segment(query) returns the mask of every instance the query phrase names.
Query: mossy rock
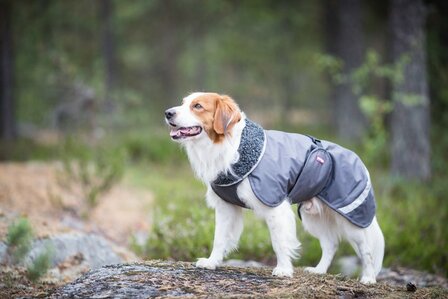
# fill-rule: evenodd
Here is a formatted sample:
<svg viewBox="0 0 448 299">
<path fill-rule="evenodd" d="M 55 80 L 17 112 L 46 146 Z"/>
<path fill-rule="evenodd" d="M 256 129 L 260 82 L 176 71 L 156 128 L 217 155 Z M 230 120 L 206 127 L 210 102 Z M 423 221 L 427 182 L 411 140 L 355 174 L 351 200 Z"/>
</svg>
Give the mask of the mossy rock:
<svg viewBox="0 0 448 299">
<path fill-rule="evenodd" d="M 260 298 L 403 298 L 423 298 L 432 297 L 447 298 L 448 290 L 433 288 L 419 288 L 414 292 L 406 291 L 406 286 L 393 286 L 381 283 L 366 286 L 355 280 L 338 275 L 316 275 L 307 273 L 297 267 L 293 278 L 278 278 L 271 275 L 272 269 L 267 267 L 263 268 L 248 268 L 222 267 L 214 271 L 195 268 L 194 263 L 180 262 L 169 262 L 156 260 L 143 263 L 121 264 L 105 266 L 89 272 L 75 281 L 57 289 L 49 298 L 144 298 L 153 297 L 240 298 L 245 297 Z"/>
</svg>

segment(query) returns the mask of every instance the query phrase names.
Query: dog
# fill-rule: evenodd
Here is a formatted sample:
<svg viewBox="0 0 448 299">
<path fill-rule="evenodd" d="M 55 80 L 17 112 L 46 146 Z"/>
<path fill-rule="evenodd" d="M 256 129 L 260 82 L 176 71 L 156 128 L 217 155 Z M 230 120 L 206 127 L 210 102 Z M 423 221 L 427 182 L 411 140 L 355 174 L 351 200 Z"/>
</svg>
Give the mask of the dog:
<svg viewBox="0 0 448 299">
<path fill-rule="evenodd" d="M 184 147 L 193 170 L 197 177 L 207 185 L 206 204 L 215 210 L 215 231 L 212 252 L 208 258 L 201 258 L 195 263 L 198 268 L 216 269 L 227 255 L 237 248 L 243 228 L 243 208 L 253 209 L 254 213 L 265 220 L 269 229 L 272 244 L 278 263 L 271 274 L 281 277 L 293 277 L 292 260 L 299 257 L 300 243 L 297 238 L 295 216 L 290 206 L 295 203 L 299 204 L 298 212 L 305 230 L 320 241 L 322 256 L 317 266 L 304 268 L 311 273 L 326 273 L 342 238 L 349 242 L 362 262 L 361 283 L 376 283 L 376 277 L 382 266 L 384 251 L 384 238 L 375 215 L 375 201 L 368 171 L 356 154 L 336 144 L 305 135 L 266 130 L 246 117 L 234 100 L 229 96 L 208 92 L 195 92 L 184 98 L 181 105 L 165 110 L 165 119 L 171 130 L 170 137 Z"/>
</svg>

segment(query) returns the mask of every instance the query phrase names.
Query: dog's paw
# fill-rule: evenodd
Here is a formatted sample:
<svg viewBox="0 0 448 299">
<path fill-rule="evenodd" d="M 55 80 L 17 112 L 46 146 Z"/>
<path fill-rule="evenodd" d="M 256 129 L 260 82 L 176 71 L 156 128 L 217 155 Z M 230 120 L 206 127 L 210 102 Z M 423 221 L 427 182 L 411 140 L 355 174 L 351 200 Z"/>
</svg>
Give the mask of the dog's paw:
<svg viewBox="0 0 448 299">
<path fill-rule="evenodd" d="M 322 270 L 316 267 L 306 267 L 304 270 L 310 273 L 319 274 L 325 274 L 326 272 L 327 271 L 322 271 Z"/>
<path fill-rule="evenodd" d="M 215 270 L 218 265 L 218 262 L 215 261 L 208 258 L 199 258 L 197 262 L 196 263 L 196 267 L 201 268 L 213 270 Z"/>
<path fill-rule="evenodd" d="M 363 276 L 362 278 L 361 276 L 360 282 L 364 284 L 372 284 L 376 283 L 376 281 L 375 277 Z"/>
<path fill-rule="evenodd" d="M 279 267 L 277 267 L 273 269 L 272 275 L 280 277 L 293 277 L 293 269 L 291 268 Z"/>
</svg>

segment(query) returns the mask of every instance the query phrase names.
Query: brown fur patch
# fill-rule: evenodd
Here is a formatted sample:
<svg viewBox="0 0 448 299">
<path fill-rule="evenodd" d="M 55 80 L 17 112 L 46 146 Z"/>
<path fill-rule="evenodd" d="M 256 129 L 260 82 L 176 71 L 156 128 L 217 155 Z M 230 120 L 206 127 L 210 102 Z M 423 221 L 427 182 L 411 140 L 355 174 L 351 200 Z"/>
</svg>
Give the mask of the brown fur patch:
<svg viewBox="0 0 448 299">
<path fill-rule="evenodd" d="M 223 141 L 226 134 L 229 134 L 236 123 L 241 120 L 241 114 L 237 105 L 233 99 L 228 96 L 215 93 L 207 93 L 194 99 L 190 105 L 190 110 L 202 121 L 204 129 L 211 140 L 215 143 L 219 143 Z M 196 107 L 197 103 L 201 105 L 201 109 Z"/>
</svg>

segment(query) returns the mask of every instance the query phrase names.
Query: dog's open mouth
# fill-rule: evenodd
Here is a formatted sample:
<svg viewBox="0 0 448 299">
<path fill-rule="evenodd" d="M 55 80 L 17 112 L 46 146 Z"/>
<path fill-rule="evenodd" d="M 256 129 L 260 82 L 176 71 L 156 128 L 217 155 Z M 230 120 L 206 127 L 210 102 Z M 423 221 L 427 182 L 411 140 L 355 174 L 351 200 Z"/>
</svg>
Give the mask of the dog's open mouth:
<svg viewBox="0 0 448 299">
<path fill-rule="evenodd" d="M 179 139 L 183 138 L 192 137 L 198 135 L 202 132 L 202 128 L 199 126 L 191 126 L 193 127 L 188 127 L 172 128 L 170 132 L 170 135 L 172 139 Z"/>
</svg>

